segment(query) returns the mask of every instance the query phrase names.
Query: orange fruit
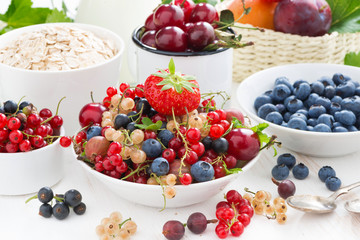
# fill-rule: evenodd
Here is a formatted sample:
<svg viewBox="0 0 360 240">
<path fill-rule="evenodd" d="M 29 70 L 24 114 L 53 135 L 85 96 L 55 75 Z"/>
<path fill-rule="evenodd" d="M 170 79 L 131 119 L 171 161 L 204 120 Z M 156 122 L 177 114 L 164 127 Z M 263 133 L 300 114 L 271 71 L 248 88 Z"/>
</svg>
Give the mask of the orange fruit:
<svg viewBox="0 0 360 240">
<path fill-rule="evenodd" d="M 245 7 L 248 8 L 250 7 L 251 9 L 248 15 L 244 15 L 240 20 L 238 20 L 239 23 L 250 24 L 256 27 L 271 29 L 274 29 L 273 15 L 276 7 L 278 3 L 264 0 L 245 0 Z M 242 15 L 243 11 L 243 5 L 242 0 L 232 0 L 225 3 L 225 7 L 231 11 L 234 15 L 236 21 Z"/>
</svg>

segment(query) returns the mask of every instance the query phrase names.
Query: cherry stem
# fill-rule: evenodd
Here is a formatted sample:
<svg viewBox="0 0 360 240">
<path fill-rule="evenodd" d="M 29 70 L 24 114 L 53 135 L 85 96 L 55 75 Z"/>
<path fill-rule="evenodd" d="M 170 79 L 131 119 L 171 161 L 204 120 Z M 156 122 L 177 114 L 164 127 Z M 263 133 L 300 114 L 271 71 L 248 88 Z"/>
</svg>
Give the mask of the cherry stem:
<svg viewBox="0 0 360 240">
<path fill-rule="evenodd" d="M 131 218 L 129 218 L 125 220 L 119 224 L 119 228 L 120 228 L 127 222 L 131 220 Z"/>
<path fill-rule="evenodd" d="M 91 90 L 90 95 L 92 103 L 95 103 L 93 96 L 93 92 Z"/>
<path fill-rule="evenodd" d="M 31 197 L 26 200 L 25 203 L 27 203 L 32 200 L 35 199 L 37 199 L 37 195 L 35 195 Z"/>
<path fill-rule="evenodd" d="M 60 104 L 62 101 L 62 100 L 66 98 L 64 95 L 64 97 L 60 99 L 57 105 L 57 107 L 55 115 L 54 115 L 49 118 L 48 118 L 39 124 L 41 125 L 50 121 L 52 120 L 50 119 L 52 119 L 57 115 L 58 115 Z"/>
<path fill-rule="evenodd" d="M 275 179 L 272 177 L 271 179 L 274 184 L 278 186 L 279 186 L 280 182 Z"/>
</svg>

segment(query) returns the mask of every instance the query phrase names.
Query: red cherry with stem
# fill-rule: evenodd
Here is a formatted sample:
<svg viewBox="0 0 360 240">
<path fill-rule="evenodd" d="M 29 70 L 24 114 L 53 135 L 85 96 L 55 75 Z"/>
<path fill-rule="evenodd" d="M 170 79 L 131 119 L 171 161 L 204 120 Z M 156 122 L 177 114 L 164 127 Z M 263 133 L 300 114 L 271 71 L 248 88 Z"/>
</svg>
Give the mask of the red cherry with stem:
<svg viewBox="0 0 360 240">
<path fill-rule="evenodd" d="M 6 126 L 7 122 L 7 118 L 5 114 L 1 113 L 0 114 L 0 128 L 4 128 Z"/>
<path fill-rule="evenodd" d="M 155 25 L 153 19 L 154 21 L 154 15 L 153 13 L 151 14 L 146 18 L 144 26 L 145 26 L 146 31 L 155 30 L 157 30 L 157 27 Z"/>
<path fill-rule="evenodd" d="M 220 138 L 225 132 L 225 131 L 222 125 L 218 124 L 213 124 L 210 128 L 209 136 L 213 138 L 214 139 Z"/>
<path fill-rule="evenodd" d="M 54 128 L 60 128 L 63 124 L 63 120 L 61 116 L 57 115 L 55 115 L 50 121 L 50 123 L 52 127 L 52 128 L 56 129 Z"/>
<path fill-rule="evenodd" d="M 206 3 L 197 3 L 193 9 L 189 19 L 190 22 L 195 22 L 204 21 L 210 23 L 212 23 L 215 19 L 216 21 L 217 13 L 215 7 L 210 4 Z"/>
<path fill-rule="evenodd" d="M 17 130 L 12 130 L 9 135 L 9 140 L 13 143 L 17 144 L 21 142 L 23 139 L 23 133 L 21 131 Z"/>
<path fill-rule="evenodd" d="M 184 174 L 180 177 L 179 178 L 180 181 L 182 185 L 188 185 L 192 183 L 192 176 L 188 173 L 182 173 Z"/>
<path fill-rule="evenodd" d="M 70 137 L 66 136 L 62 136 L 60 139 L 60 145 L 65 148 L 70 146 L 72 141 Z"/>
<path fill-rule="evenodd" d="M 174 161 L 176 157 L 176 153 L 173 149 L 169 148 L 165 149 L 162 153 L 162 157 L 164 158 L 170 163 L 174 162 Z"/>
<path fill-rule="evenodd" d="M 153 21 L 155 25 L 158 29 L 161 29 L 168 26 L 173 26 L 182 27 L 184 24 L 184 13 L 180 7 L 175 5 L 169 4 L 163 4 L 158 7 L 155 11 L 153 17 Z"/>
<path fill-rule="evenodd" d="M 6 152 L 10 153 L 14 153 L 18 151 L 19 147 L 17 143 L 7 142 L 5 146 L 5 148 Z"/>
<path fill-rule="evenodd" d="M 157 49 L 160 50 L 175 52 L 184 52 L 187 48 L 187 39 L 186 34 L 181 28 L 174 26 L 170 26 L 162 28 L 157 32 L 157 33 L 155 37 L 155 41 Z"/>
<path fill-rule="evenodd" d="M 243 214 L 239 214 L 237 220 L 238 218 L 238 221 L 242 223 L 244 227 L 248 226 L 251 220 L 251 219 L 248 214 L 242 213 Z"/>
<path fill-rule="evenodd" d="M 201 157 L 204 153 L 205 152 L 205 148 L 202 142 L 198 142 L 196 143 L 191 145 L 190 148 L 196 153 L 198 157 Z"/>
<path fill-rule="evenodd" d="M 222 222 L 221 222 L 216 226 L 215 231 L 216 235 L 221 239 L 225 239 L 228 235 L 229 231 L 227 224 L 226 224 Z"/>
<path fill-rule="evenodd" d="M 253 130 L 246 128 L 237 128 L 239 129 L 234 129 L 229 132 L 225 137 L 229 144 L 228 150 L 228 154 L 233 155 L 236 159 L 248 161 L 256 157 L 260 150 L 260 142 L 259 137 Z"/>
<path fill-rule="evenodd" d="M 27 152 L 31 150 L 31 144 L 29 140 L 27 139 L 22 140 L 19 144 L 19 150 L 22 152 Z"/>
<path fill-rule="evenodd" d="M 243 233 L 244 229 L 244 227 L 242 223 L 238 221 L 235 221 L 230 228 L 230 231 L 233 236 L 238 237 Z"/>
<path fill-rule="evenodd" d="M 189 30 L 188 28 L 187 35 L 189 48 L 200 51 L 215 40 L 215 31 L 213 27 L 210 23 L 202 21 L 203 22 L 196 22 Z"/>
<path fill-rule="evenodd" d="M 106 108 L 103 104 L 97 103 L 88 103 L 90 104 L 86 104 L 80 111 L 79 116 L 79 122 L 82 128 L 83 128 L 90 125 L 90 124 L 94 124 L 96 123 L 101 124 L 102 120 L 102 115 L 105 110 L 106 112 Z"/>
<path fill-rule="evenodd" d="M 39 115 L 40 117 L 45 118 L 49 118 L 53 115 L 52 114 L 51 110 L 47 108 L 44 108 L 40 110 Z"/>
<path fill-rule="evenodd" d="M 126 83 L 124 82 L 120 84 L 119 90 L 122 92 L 123 92 L 127 89 L 131 87 L 130 86 L 129 83 Z"/>
<path fill-rule="evenodd" d="M 0 130 L 0 143 L 3 141 L 7 140 L 9 135 L 9 130 L 8 130 L 5 128 L 1 129 Z"/>
<path fill-rule="evenodd" d="M 150 47 L 155 48 L 156 48 L 155 38 L 156 34 L 156 31 L 154 30 L 149 30 L 151 31 L 146 31 L 142 36 L 140 40 L 142 43 Z"/>
<path fill-rule="evenodd" d="M 21 121 L 16 117 L 13 117 L 9 118 L 7 123 L 8 129 L 12 130 L 16 130 L 20 128 L 21 124 Z"/>
<path fill-rule="evenodd" d="M 194 23 L 189 22 L 185 24 L 183 28 L 184 32 L 187 33 L 188 33 L 188 32 L 194 25 Z"/>
</svg>

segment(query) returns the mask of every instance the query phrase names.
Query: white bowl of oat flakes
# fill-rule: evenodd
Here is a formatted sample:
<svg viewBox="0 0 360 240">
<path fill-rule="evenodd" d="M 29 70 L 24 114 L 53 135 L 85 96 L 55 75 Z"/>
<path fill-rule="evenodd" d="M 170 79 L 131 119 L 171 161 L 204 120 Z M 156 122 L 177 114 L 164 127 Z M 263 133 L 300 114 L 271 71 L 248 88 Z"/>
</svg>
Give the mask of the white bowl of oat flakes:
<svg viewBox="0 0 360 240">
<path fill-rule="evenodd" d="M 69 133 L 74 132 L 79 129 L 78 120 L 78 113 L 83 105 L 89 102 L 91 91 L 95 101 L 102 102 L 100 98 L 109 86 L 116 86 L 119 77 L 121 61 L 124 49 L 124 42 L 118 35 L 107 29 L 93 25 L 74 23 L 50 23 L 25 27 L 14 30 L 0 36 L 0 101 L 12 100 L 18 101 L 25 95 L 25 100 L 30 99 L 35 106 L 55 108 L 62 97 L 67 97 L 61 102 L 59 113 L 63 118 L 65 130 Z"/>
</svg>

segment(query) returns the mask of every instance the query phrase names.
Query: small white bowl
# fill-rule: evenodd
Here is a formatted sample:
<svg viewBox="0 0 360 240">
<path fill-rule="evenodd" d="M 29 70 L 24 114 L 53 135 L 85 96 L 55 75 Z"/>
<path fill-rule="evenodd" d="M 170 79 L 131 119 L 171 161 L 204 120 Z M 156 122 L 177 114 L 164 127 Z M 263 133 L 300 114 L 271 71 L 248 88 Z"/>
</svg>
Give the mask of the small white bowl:
<svg viewBox="0 0 360 240">
<path fill-rule="evenodd" d="M 160 185 L 151 185 L 135 183 L 113 178 L 98 172 L 90 167 L 81 160 L 77 160 L 84 170 L 108 187 L 112 191 L 121 197 L 131 202 L 151 207 L 162 208 L 164 207 L 164 201 L 162 189 Z M 229 183 L 237 178 L 242 173 L 249 170 L 260 158 L 262 154 L 260 153 L 255 158 L 250 161 L 242 168 L 242 172 L 225 176 L 221 178 L 205 182 L 191 184 L 187 186 L 181 185 L 175 185 L 176 195 L 173 199 L 166 199 L 166 208 L 171 208 L 182 207 L 202 202 L 207 200 L 223 190 Z"/>
<path fill-rule="evenodd" d="M 65 152 L 63 147 L 61 147 L 58 139 L 52 144 L 45 147 L 27 152 L 7 153 L 0 153 L 0 195 L 23 195 L 37 192 L 41 187 L 48 186 L 50 187 L 54 185 L 62 179 L 64 171 L 64 157 Z M 64 135 L 64 129 L 62 126 L 60 136 Z"/>
<path fill-rule="evenodd" d="M 267 69 L 256 73 L 245 79 L 240 85 L 237 90 L 237 99 L 241 107 L 248 117 L 257 122 L 267 122 L 269 125 L 266 132 L 276 135 L 281 143 L 282 141 L 282 146 L 299 153 L 317 157 L 337 157 L 356 152 L 360 150 L 359 144 L 360 140 L 360 131 L 342 133 L 338 132 L 334 133 L 327 133 L 296 130 L 271 123 L 258 117 L 254 105 L 255 98 L 268 90 L 272 90 L 277 77 L 286 76 L 292 83 L 297 80 L 302 79 L 311 83 L 319 79 L 323 76 L 332 76 L 336 73 L 342 73 L 356 81 L 360 80 L 360 68 L 349 66 L 332 64 L 311 63 L 307 64 L 296 64 L 280 66 Z"/>
</svg>

